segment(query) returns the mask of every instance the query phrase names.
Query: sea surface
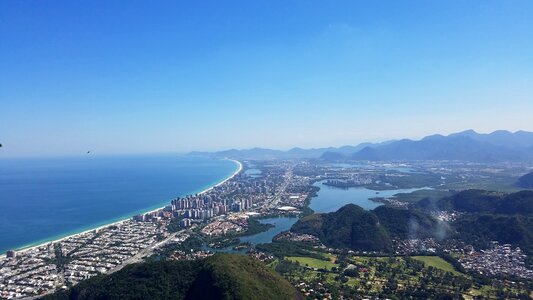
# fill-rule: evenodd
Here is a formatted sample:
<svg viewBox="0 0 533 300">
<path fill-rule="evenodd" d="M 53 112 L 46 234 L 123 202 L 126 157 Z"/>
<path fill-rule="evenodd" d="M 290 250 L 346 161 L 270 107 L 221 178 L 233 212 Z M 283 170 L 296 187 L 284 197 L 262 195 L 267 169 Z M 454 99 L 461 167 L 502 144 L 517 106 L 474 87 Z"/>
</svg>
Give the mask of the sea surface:
<svg viewBox="0 0 533 300">
<path fill-rule="evenodd" d="M 134 156 L 98 156 L 88 155 L 83 157 L 24 159 L 0 159 L 0 254 L 10 249 L 17 249 L 42 243 L 110 223 L 169 204 L 170 200 L 176 197 L 200 192 L 230 177 L 239 168 L 235 162 L 227 160 L 217 160 L 199 157 L 168 155 Z"/>
<path fill-rule="evenodd" d="M 383 204 L 370 200 L 371 198 L 382 197 L 390 197 L 399 193 L 410 193 L 417 190 L 423 189 L 427 189 L 427 187 L 408 189 L 403 189 L 383 190 L 377 191 L 361 187 L 342 188 L 325 185 L 323 180 L 313 184 L 320 188 L 316 197 L 312 198 L 309 207 L 317 213 L 323 213 L 336 211 L 343 206 L 350 203 L 356 204 L 366 210 L 371 210 Z"/>
</svg>

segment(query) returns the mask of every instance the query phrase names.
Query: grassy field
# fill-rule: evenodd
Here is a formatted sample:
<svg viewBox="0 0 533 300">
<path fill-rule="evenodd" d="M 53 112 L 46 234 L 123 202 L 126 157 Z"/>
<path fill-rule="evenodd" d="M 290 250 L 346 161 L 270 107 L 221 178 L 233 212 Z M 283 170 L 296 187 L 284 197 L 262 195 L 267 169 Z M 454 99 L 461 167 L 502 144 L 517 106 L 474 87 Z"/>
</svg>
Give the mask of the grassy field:
<svg viewBox="0 0 533 300">
<path fill-rule="evenodd" d="M 303 266 L 307 266 L 312 268 L 323 269 L 331 270 L 334 267 L 338 267 L 338 265 L 330 261 L 321 260 L 313 258 L 305 257 L 287 257 L 285 258 L 291 261 L 298 262 Z"/>
<path fill-rule="evenodd" d="M 486 299 L 497 299 L 498 289 L 490 285 L 473 285 L 467 291 L 461 290 L 462 283 L 471 283 L 471 277 L 455 270 L 453 266 L 438 256 L 410 256 L 410 258 L 420 263 L 408 262 L 406 257 L 401 256 L 393 257 L 384 257 L 356 256 L 347 259 L 348 263 L 356 265 L 360 273 L 354 277 L 344 277 L 344 281 L 339 279 L 344 270 L 334 263 L 336 255 L 329 255 L 330 261 L 300 256 L 286 257 L 287 260 L 299 263 L 300 267 L 287 273 L 293 282 L 305 282 L 310 284 L 319 282 L 325 285 L 331 285 L 340 290 L 355 289 L 356 293 L 367 294 L 376 294 L 382 292 L 391 278 L 397 283 L 400 289 L 421 287 L 420 279 L 424 276 L 431 276 L 435 278 L 442 278 L 445 272 L 449 272 L 458 277 L 453 278 L 453 283 L 460 282 L 456 287 L 451 282 L 441 281 L 427 285 L 438 290 L 460 292 L 465 299 L 473 299 L 477 296 L 482 296 Z M 436 269 L 429 273 L 425 273 L 429 267 Z M 516 292 L 523 292 L 528 290 L 524 289 L 512 291 Z M 331 272 L 318 271 L 318 269 L 327 269 Z M 332 267 L 338 267 L 334 271 Z M 420 268 L 422 262 L 424 267 Z"/>
<path fill-rule="evenodd" d="M 452 265 L 441 258 L 437 256 L 412 256 L 412 258 L 420 261 L 424 262 L 426 266 L 431 266 L 440 269 L 444 271 L 451 272 L 455 275 L 461 275 L 463 274 L 459 272 L 454 269 Z"/>
</svg>

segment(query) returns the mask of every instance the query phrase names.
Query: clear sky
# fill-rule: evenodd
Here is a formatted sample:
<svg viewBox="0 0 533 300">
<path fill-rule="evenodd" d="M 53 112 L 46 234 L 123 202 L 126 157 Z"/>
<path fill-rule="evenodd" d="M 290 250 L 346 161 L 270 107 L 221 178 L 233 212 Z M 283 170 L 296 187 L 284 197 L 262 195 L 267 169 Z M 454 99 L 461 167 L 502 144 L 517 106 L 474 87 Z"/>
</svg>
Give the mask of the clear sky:
<svg viewBox="0 0 533 300">
<path fill-rule="evenodd" d="M 2 156 L 83 154 L 87 149 L 97 153 L 146 153 L 252 147 L 256 146 L 276 148 L 334 146 L 395 138 L 415 138 L 434 133 L 444 134 L 471 128 L 483 132 L 500 129 L 533 131 L 533 1 L 335 1 L 291 0 L 269 1 L 111 1 L 34 1 L 2 0 L 0 4 L 0 139 Z"/>
</svg>

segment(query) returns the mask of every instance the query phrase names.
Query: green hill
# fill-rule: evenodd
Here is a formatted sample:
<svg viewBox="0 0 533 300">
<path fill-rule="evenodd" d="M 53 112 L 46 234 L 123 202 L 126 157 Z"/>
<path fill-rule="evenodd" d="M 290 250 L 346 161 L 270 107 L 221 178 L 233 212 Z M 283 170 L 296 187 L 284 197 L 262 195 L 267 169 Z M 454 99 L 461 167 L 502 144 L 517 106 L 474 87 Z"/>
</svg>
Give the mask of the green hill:
<svg viewBox="0 0 533 300">
<path fill-rule="evenodd" d="M 446 225 L 423 212 L 415 209 L 408 210 L 382 206 L 370 211 L 366 211 L 357 205 L 349 204 L 335 212 L 320 214 L 314 214 L 301 219 L 292 226 L 291 232 L 310 234 L 316 236 L 328 247 L 367 251 L 381 251 L 386 252 L 391 249 L 392 238 L 406 239 L 411 238 L 425 238 L 429 237 L 442 238 L 452 233 L 451 229 Z"/>
<path fill-rule="evenodd" d="M 385 206 L 380 206 L 373 210 L 373 211 L 377 216 L 381 225 L 388 230 L 391 237 L 402 239 L 423 238 L 434 237 L 439 239 L 448 235 L 449 228 L 447 226 L 421 211 L 413 209 L 406 210 L 404 209 L 397 209 Z"/>
<path fill-rule="evenodd" d="M 295 290 L 289 282 L 260 263 L 246 256 L 229 254 L 217 254 L 204 260 L 194 261 L 168 261 L 150 262 L 128 266 L 118 272 L 104 276 L 98 276 L 82 282 L 67 291 L 62 291 L 44 298 L 47 299 L 207 299 L 300 299 L 301 295 Z"/>
<path fill-rule="evenodd" d="M 521 248 L 529 255 L 533 254 L 533 217 L 529 216 L 517 215 L 476 214 L 475 214 L 461 217 L 452 224 L 456 231 L 458 238 L 471 244 L 477 248 L 488 248 L 490 241 L 498 241 L 501 243 L 507 243 Z"/>
<path fill-rule="evenodd" d="M 519 178 L 518 183 L 519 186 L 523 188 L 529 189 L 533 189 L 533 172 L 531 172 Z"/>
<path fill-rule="evenodd" d="M 349 204 L 335 212 L 322 214 L 315 214 L 303 218 L 293 225 L 290 231 L 301 233 L 311 234 L 316 236 L 326 245 L 330 247 L 370 251 L 385 251 L 391 249 L 391 239 L 386 229 L 380 224 L 377 216 L 372 212 L 366 211 L 357 205 Z"/>
<path fill-rule="evenodd" d="M 382 206 L 370 211 L 366 211 L 356 205 L 350 204 L 343 207 L 335 212 L 323 214 L 314 214 L 301 219 L 290 228 L 292 232 L 316 235 L 327 247 L 342 248 L 364 251 L 380 251 L 387 252 L 391 245 L 391 238 L 407 239 L 432 237 L 438 239 L 457 238 L 473 245 L 479 249 L 487 248 L 492 240 L 521 247 L 529 254 L 533 253 L 533 218 L 530 214 L 533 210 L 532 192 L 524 191 L 507 195 L 483 191 L 466 191 L 453 198 L 445 198 L 440 204 L 446 207 L 460 208 L 467 211 L 489 211 L 487 212 L 472 212 L 461 216 L 454 222 L 440 222 L 422 211 L 412 208 L 407 210 Z"/>
<path fill-rule="evenodd" d="M 453 210 L 471 213 L 484 213 L 507 214 L 519 214 L 526 215 L 533 214 L 533 191 L 522 191 L 510 194 L 481 190 L 467 190 L 458 193 L 452 196 L 433 201 L 429 199 L 423 199 L 417 203 L 417 207 L 428 210 Z"/>
</svg>

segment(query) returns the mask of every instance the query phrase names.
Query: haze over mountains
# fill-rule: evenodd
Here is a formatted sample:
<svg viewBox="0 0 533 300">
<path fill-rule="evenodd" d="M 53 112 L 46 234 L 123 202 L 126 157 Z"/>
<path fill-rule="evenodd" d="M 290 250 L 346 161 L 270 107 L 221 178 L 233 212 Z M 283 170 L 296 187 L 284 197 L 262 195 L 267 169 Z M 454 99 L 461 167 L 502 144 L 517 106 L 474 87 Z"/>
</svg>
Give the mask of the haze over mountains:
<svg viewBox="0 0 533 300">
<path fill-rule="evenodd" d="M 240 150 L 233 149 L 211 153 L 205 152 L 193 152 L 190 154 L 208 155 L 218 157 L 227 157 L 241 159 L 282 159 L 307 158 L 331 161 L 358 160 L 372 161 L 401 160 L 405 161 L 414 160 L 449 160 L 478 162 L 533 161 L 533 132 L 519 131 L 513 133 L 505 130 L 500 130 L 487 134 L 478 133 L 473 130 L 468 130 L 456 133 L 445 136 L 437 134 L 425 137 L 420 140 L 405 139 L 388 141 L 380 143 L 363 143 L 356 146 L 350 146 L 306 149 L 298 148 L 293 148 L 287 151 L 259 148 Z"/>
</svg>

